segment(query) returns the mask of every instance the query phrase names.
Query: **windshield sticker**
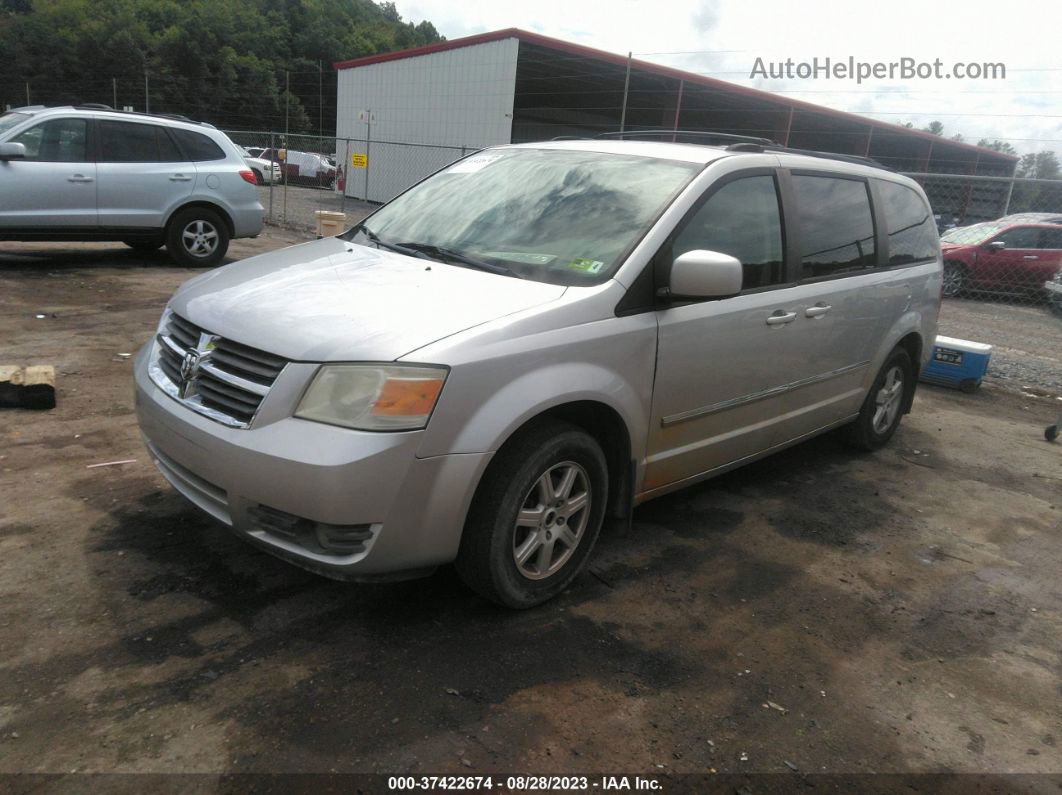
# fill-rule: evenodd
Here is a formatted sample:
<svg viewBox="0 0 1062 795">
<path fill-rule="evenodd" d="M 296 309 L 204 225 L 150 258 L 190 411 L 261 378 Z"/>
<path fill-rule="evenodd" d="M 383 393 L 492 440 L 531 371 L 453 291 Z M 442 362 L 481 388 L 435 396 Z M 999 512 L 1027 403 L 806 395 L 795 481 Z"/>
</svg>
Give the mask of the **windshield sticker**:
<svg viewBox="0 0 1062 795">
<path fill-rule="evenodd" d="M 556 255 L 516 252 L 490 251 L 492 252 L 486 252 L 486 256 L 493 258 L 528 264 L 548 266 L 557 259 Z"/>
<path fill-rule="evenodd" d="M 448 169 L 447 173 L 474 173 L 493 162 L 504 156 L 500 153 L 486 153 L 471 156 L 457 163 Z"/>
<path fill-rule="evenodd" d="M 601 271 L 604 266 L 604 262 L 585 258 L 575 258 L 569 262 L 566 266 L 569 270 L 574 270 L 591 274 L 595 274 Z"/>
</svg>

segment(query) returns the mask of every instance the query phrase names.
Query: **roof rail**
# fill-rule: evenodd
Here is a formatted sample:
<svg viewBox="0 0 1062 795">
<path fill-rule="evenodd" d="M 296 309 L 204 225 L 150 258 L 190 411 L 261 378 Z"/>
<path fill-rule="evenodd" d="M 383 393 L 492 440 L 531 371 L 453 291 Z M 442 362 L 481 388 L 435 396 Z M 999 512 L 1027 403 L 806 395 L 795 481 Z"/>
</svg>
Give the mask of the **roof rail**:
<svg viewBox="0 0 1062 795">
<path fill-rule="evenodd" d="M 101 110 L 110 111 L 114 110 L 111 106 L 100 103 L 81 103 L 74 106 L 75 109 L 94 110 Z"/>
<path fill-rule="evenodd" d="M 749 143 L 764 146 L 777 146 L 775 142 L 766 138 L 696 130 L 683 130 L 679 129 L 667 130 L 653 129 L 655 130 L 634 130 L 618 132 L 609 132 L 597 134 L 596 138 L 622 138 L 638 136 L 646 136 L 667 137 L 690 136 L 718 141 L 722 143 Z"/>
<path fill-rule="evenodd" d="M 892 169 L 869 157 L 796 148 L 777 145 L 762 147 L 759 151 L 793 154 L 823 159 L 833 160 L 869 166 L 883 170 L 892 171 Z M 740 151 L 753 151 L 743 147 Z M 735 146 L 727 148 L 733 150 Z"/>
</svg>

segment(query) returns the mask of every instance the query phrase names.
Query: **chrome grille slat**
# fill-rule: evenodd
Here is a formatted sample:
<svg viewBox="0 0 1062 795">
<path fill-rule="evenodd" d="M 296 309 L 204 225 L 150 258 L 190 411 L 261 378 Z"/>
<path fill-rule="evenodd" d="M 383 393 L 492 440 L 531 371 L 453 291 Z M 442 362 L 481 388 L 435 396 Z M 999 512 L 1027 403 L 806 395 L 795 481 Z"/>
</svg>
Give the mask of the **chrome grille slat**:
<svg viewBox="0 0 1062 795">
<path fill-rule="evenodd" d="M 253 419 L 262 401 L 287 363 L 283 358 L 216 335 L 171 311 L 163 331 L 159 333 L 156 359 L 150 365 L 153 380 L 173 397 L 195 411 L 224 424 L 236 427 L 247 427 Z M 185 381 L 181 373 L 190 370 L 187 358 L 191 361 L 191 380 Z"/>
</svg>

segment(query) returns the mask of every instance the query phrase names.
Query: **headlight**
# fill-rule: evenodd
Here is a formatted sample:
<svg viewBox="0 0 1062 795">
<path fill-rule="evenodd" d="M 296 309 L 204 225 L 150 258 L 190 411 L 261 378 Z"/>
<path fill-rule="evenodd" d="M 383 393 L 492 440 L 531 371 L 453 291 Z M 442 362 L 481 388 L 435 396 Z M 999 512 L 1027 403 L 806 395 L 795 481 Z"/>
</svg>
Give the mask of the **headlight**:
<svg viewBox="0 0 1062 795">
<path fill-rule="evenodd" d="M 438 399 L 448 371 L 443 367 L 354 365 L 324 365 L 318 371 L 298 406 L 295 417 L 362 430 L 375 431 L 413 430 L 425 427 Z"/>
</svg>

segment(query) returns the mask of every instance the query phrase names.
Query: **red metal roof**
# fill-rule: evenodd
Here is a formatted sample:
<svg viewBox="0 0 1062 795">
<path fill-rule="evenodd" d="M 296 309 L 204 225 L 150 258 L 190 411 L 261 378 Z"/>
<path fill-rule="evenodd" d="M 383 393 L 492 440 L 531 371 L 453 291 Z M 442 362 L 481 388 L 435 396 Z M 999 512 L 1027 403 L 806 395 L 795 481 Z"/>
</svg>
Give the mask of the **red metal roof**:
<svg viewBox="0 0 1062 795">
<path fill-rule="evenodd" d="M 637 59 L 631 59 L 631 68 L 704 86 L 774 105 L 782 109 L 817 113 L 860 125 L 902 133 L 906 136 L 924 139 L 935 144 L 963 149 L 1006 161 L 1017 161 L 1018 157 L 982 147 L 950 140 L 933 134 L 803 101 L 780 96 L 772 93 Z M 332 65 L 337 70 L 351 69 L 378 63 L 409 58 L 496 41 L 513 38 L 521 42 L 627 67 L 628 57 L 569 42 L 516 28 L 508 28 L 413 48 L 337 62 Z"/>
</svg>

